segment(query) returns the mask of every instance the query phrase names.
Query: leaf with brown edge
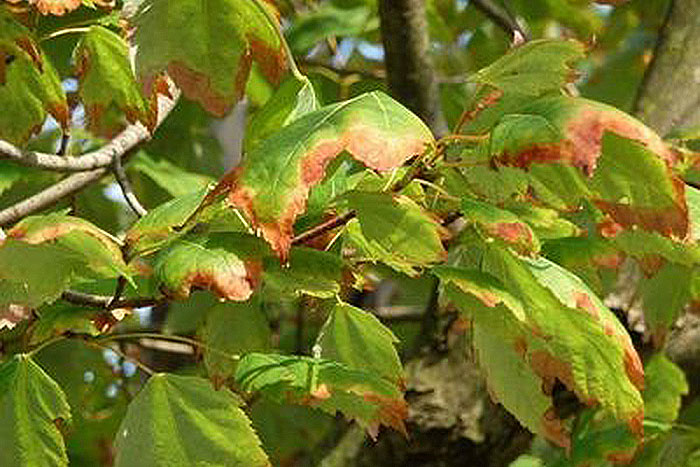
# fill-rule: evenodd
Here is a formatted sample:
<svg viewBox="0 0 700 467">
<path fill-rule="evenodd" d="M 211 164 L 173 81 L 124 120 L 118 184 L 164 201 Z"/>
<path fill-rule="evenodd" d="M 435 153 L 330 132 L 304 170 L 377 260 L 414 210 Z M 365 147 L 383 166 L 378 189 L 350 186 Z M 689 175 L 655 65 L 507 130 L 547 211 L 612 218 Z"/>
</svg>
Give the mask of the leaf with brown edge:
<svg viewBox="0 0 700 467">
<path fill-rule="evenodd" d="M 45 244 L 52 244 L 70 252 L 85 263 L 92 271 L 102 277 L 116 277 L 122 275 L 130 277 L 131 273 L 124 261 L 118 240 L 89 222 L 81 218 L 56 213 L 52 214 L 26 217 L 6 233 L 8 238 L 19 240 L 32 245 Z"/>
<path fill-rule="evenodd" d="M 216 116 L 223 117 L 243 95 L 252 64 L 255 60 L 264 76 L 275 85 L 279 84 L 286 70 L 286 55 L 275 24 L 270 21 L 264 10 L 275 8 L 255 0 L 180 0 L 175 2 L 146 0 L 141 5 L 132 22 L 136 28 L 133 42 L 137 45 L 136 64 L 137 74 L 145 86 L 147 96 L 151 94 L 154 81 L 165 71 L 188 98 L 198 101 L 205 109 Z"/>
<path fill-rule="evenodd" d="M 654 132 L 632 117 L 612 107 L 583 99 L 560 96 L 539 99 L 526 106 L 515 115 L 508 115 L 493 129 L 488 146 L 493 164 L 519 168 L 527 171 L 530 179 L 532 197 L 558 209 L 576 210 L 583 199 L 588 199 L 610 216 L 610 225 L 604 231 L 614 233 L 634 226 L 684 240 L 689 234 L 688 210 L 682 180 L 671 170 L 676 156 Z"/>
<path fill-rule="evenodd" d="M 367 371 L 351 369 L 340 363 L 328 360 L 297 356 L 251 353 L 242 358 L 237 367 L 235 377 L 237 382 L 244 391 L 260 391 L 263 395 L 279 402 L 307 405 L 318 408 L 333 415 L 339 411 L 366 429 L 371 436 L 376 437 L 380 424 L 391 427 L 406 435 L 404 421 L 408 415 L 408 406 L 396 385 L 374 373 Z"/>
<path fill-rule="evenodd" d="M 551 397 L 556 381 L 561 382 L 586 405 L 599 407 L 612 417 L 626 424 L 638 436 L 642 435 L 643 404 L 640 392 L 644 383 L 644 374 L 640 360 L 625 329 L 587 286 L 574 275 L 543 258 L 533 259 L 519 256 L 498 245 L 473 239 L 465 244 L 479 259 L 471 269 L 439 268 L 436 273 L 447 286 L 448 297 L 473 321 L 476 351 L 489 376 L 488 382 L 499 400 L 530 429 L 563 446 L 570 445 L 569 437 L 561 420 L 556 417 Z M 471 278 L 489 276 L 490 291 L 498 300 L 483 300 L 484 280 L 478 282 Z M 519 320 L 514 310 L 521 308 L 524 316 Z M 522 395 L 511 390 L 514 385 L 522 389 Z"/>
<path fill-rule="evenodd" d="M 41 129 L 48 113 L 54 117 L 62 128 L 67 128 L 69 121 L 68 107 L 58 74 L 46 56 L 36 44 L 32 38 L 29 30 L 16 21 L 5 9 L 0 9 L 0 110 L 0 138 L 20 145 Z M 10 61 L 6 60 L 10 57 L 14 58 Z"/>
<path fill-rule="evenodd" d="M 157 254 L 154 267 L 156 279 L 164 293 L 177 299 L 187 298 L 194 287 L 210 290 L 222 299 L 234 301 L 245 301 L 250 297 L 259 282 L 262 269 L 260 252 L 257 239 L 246 235 L 227 233 L 225 234 L 211 234 L 205 237 L 189 235 L 179 238 Z"/>
<path fill-rule="evenodd" d="M 241 165 L 223 179 L 217 191 L 222 192 L 229 189 L 228 198 L 233 205 L 241 208 L 279 255 L 285 258 L 291 245 L 294 220 L 305 210 L 310 188 L 324 180 L 326 166 L 344 151 L 370 168 L 383 172 L 399 167 L 412 156 L 420 155 L 434 140 L 428 128 L 412 113 L 390 97 L 380 92 L 371 92 L 346 101 L 324 107 L 301 117 L 257 145 L 246 156 Z"/>
<path fill-rule="evenodd" d="M 106 111 L 111 108 L 119 109 L 131 124 L 137 121 L 152 129 L 155 123 L 155 116 L 151 114 L 149 105 L 142 95 L 131 68 L 128 55 L 128 45 L 121 37 L 103 26 L 91 26 L 87 32 L 83 34 L 74 51 L 73 57 L 79 82 L 79 95 L 84 105 L 88 119 L 88 127 L 97 134 L 102 135 L 106 126 L 103 120 Z"/>
<path fill-rule="evenodd" d="M 540 248 L 539 240 L 528 224 L 520 219 L 517 215 L 507 210 L 485 203 L 466 198 L 462 202 L 461 208 L 466 219 L 477 224 L 484 233 L 489 236 L 500 239 L 522 254 L 529 254 L 538 253 Z"/>
<path fill-rule="evenodd" d="M 33 5 L 38 9 L 41 14 L 46 15 L 62 16 L 80 7 L 82 3 L 82 0 L 28 0 L 29 4 Z"/>
</svg>

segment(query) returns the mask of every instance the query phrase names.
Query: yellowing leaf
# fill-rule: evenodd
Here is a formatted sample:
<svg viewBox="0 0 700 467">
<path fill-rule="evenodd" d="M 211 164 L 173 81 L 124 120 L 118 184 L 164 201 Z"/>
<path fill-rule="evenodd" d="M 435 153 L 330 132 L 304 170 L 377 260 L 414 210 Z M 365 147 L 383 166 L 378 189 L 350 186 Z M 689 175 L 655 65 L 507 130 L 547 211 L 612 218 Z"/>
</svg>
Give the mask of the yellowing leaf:
<svg viewBox="0 0 700 467">
<path fill-rule="evenodd" d="M 353 419 L 375 436 L 380 425 L 389 426 L 405 434 L 404 420 L 408 415 L 408 407 L 396 385 L 380 377 L 373 372 L 350 369 L 338 362 L 304 357 L 253 353 L 245 356 L 239 363 L 234 377 L 244 391 L 259 391 L 264 395 L 280 402 L 289 402 L 316 407 L 333 415 L 339 410 L 348 418 Z"/>
<path fill-rule="evenodd" d="M 147 0 L 142 3 L 134 20 L 136 28 L 134 41 L 138 48 L 136 59 L 137 74 L 145 85 L 146 94 L 150 95 L 155 81 L 161 73 L 166 71 L 187 97 L 197 101 L 207 110 L 217 116 L 224 116 L 243 95 L 253 60 L 266 77 L 274 84 L 279 84 L 286 69 L 285 52 L 275 25 L 271 22 L 263 9 L 272 7 L 256 0 L 187 0 L 169 1 Z"/>
<path fill-rule="evenodd" d="M 285 257 L 291 245 L 294 221 L 305 209 L 310 189 L 324 179 L 326 166 L 342 153 L 347 152 L 362 163 L 375 170 L 386 171 L 399 167 L 411 157 L 422 153 L 433 140 L 430 130 L 417 117 L 393 99 L 380 92 L 371 92 L 347 101 L 327 106 L 305 115 L 258 144 L 246 156 L 241 165 L 223 179 L 216 192 L 220 193 L 230 189 L 228 199 L 232 204 L 242 209 L 280 256 Z"/>
<path fill-rule="evenodd" d="M 155 123 L 155 119 L 135 80 L 128 57 L 128 45 L 120 36 L 101 26 L 92 26 L 82 37 L 74 52 L 74 60 L 79 81 L 79 94 L 87 112 L 89 128 L 98 135 L 110 135 L 116 131 L 106 126 L 103 116 L 110 109 L 115 108 L 124 113 L 128 121 L 132 123 L 139 121 L 152 129 Z"/>
</svg>

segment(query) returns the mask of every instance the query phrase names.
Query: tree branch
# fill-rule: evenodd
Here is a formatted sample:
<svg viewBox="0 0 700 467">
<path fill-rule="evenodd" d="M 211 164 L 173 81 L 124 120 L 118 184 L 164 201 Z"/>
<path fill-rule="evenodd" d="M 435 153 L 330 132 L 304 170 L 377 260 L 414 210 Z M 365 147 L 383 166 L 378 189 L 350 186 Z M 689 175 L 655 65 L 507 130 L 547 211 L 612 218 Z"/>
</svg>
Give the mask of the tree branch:
<svg viewBox="0 0 700 467">
<path fill-rule="evenodd" d="M 108 173 L 107 167 L 113 162 L 111 160 L 101 168 L 78 173 L 70 176 L 36 194 L 0 211 L 0 227 L 10 224 L 25 216 L 48 207 L 65 197 L 77 192 L 100 179 Z M 140 123 L 130 126 L 116 137 L 106 146 L 99 150 L 82 157 L 71 159 L 78 161 L 91 154 L 100 154 L 100 158 L 109 153 L 109 157 L 122 157 L 140 143 L 150 138 L 150 134 Z M 159 100 L 157 128 L 175 106 L 180 94 L 178 90 L 171 89 L 172 99 L 163 98 Z M 62 161 L 70 161 L 70 158 L 49 155 L 53 158 L 57 158 Z M 3 145 L 10 144 L 0 140 L 0 154 L 3 150 Z M 124 152 L 115 152 L 117 147 Z M 36 155 L 36 153 L 24 151 L 29 154 Z M 109 148 L 106 152 L 102 152 L 105 148 Z M 13 147 L 17 151 L 22 151 Z"/>
<path fill-rule="evenodd" d="M 675 127 L 690 127 L 700 125 L 700 13 L 700 0 L 672 0 L 665 22 L 661 29 L 652 60 L 646 71 L 644 80 L 638 94 L 635 113 L 643 121 L 663 136 Z"/>
<path fill-rule="evenodd" d="M 530 36 L 529 32 L 525 30 L 513 16 L 509 10 L 500 6 L 491 0 L 470 0 L 474 7 L 480 11 L 509 35 L 513 38 L 519 34 L 523 40 L 530 40 Z"/>
<path fill-rule="evenodd" d="M 429 52 L 429 41 L 424 0 L 379 0 L 379 9 L 382 37 L 385 54 L 385 62 L 390 90 L 395 97 L 424 120 L 437 136 L 441 136 L 448 131 L 447 124 L 440 107 L 438 84 Z"/>
<path fill-rule="evenodd" d="M 296 245 L 305 243 L 330 231 L 340 226 L 344 225 L 352 219 L 356 217 L 356 213 L 354 211 L 350 211 L 341 216 L 336 216 L 327 221 L 309 229 L 296 236 L 292 240 L 292 245 Z"/>
<path fill-rule="evenodd" d="M 77 305 L 95 307 L 102 309 L 131 308 L 137 308 L 157 305 L 165 301 L 164 297 L 160 298 L 152 297 L 141 297 L 122 299 L 113 302 L 113 296 L 104 296 L 68 290 L 61 295 L 61 299 L 70 303 Z"/>
<path fill-rule="evenodd" d="M 148 211 L 142 205 L 134 193 L 128 178 L 123 167 L 121 157 L 115 157 L 113 164 L 113 172 L 124 197 L 127 203 L 134 213 L 140 218 L 146 215 Z"/>
<path fill-rule="evenodd" d="M 69 157 L 32 151 L 21 149 L 4 140 L 0 140 L 0 159 L 8 159 L 22 165 L 60 172 L 82 172 L 110 166 L 115 157 L 121 157 L 141 143 L 149 139 L 151 135 L 147 128 L 140 123 L 136 123 L 129 126 L 100 149 L 84 154 L 78 157 Z M 175 105 L 180 92 L 171 90 L 174 99 L 159 99 L 158 120 L 155 128 L 159 126 Z"/>
</svg>

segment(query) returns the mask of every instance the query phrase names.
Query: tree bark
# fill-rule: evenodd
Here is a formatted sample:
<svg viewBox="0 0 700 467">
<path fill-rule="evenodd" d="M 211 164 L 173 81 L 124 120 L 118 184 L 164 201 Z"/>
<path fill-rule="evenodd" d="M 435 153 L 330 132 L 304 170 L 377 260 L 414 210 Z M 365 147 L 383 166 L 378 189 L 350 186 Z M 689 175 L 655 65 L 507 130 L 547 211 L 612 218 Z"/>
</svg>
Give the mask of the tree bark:
<svg viewBox="0 0 700 467">
<path fill-rule="evenodd" d="M 447 124 L 441 110 L 438 86 L 436 75 L 429 52 L 430 43 L 427 24 L 424 0 L 379 0 L 379 11 L 388 82 L 391 93 L 401 102 L 425 121 L 434 133 L 439 136 L 448 132 Z"/>
<path fill-rule="evenodd" d="M 655 49 L 654 55 L 645 75 L 644 81 L 638 95 L 636 113 L 639 118 L 663 136 L 669 133 L 670 129 L 696 126 L 700 125 L 700 0 L 672 0 Z"/>
</svg>

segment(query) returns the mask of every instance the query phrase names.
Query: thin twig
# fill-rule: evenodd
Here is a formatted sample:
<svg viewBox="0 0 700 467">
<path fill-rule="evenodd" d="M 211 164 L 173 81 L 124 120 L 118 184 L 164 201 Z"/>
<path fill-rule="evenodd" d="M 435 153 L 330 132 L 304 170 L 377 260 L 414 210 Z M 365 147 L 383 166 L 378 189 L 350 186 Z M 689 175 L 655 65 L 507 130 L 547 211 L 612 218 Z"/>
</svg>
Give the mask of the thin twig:
<svg viewBox="0 0 700 467">
<path fill-rule="evenodd" d="M 134 193 L 121 161 L 121 157 L 115 156 L 113 163 L 113 172 L 120 188 L 127 203 L 134 213 L 140 218 L 146 215 L 148 211 L 142 205 Z"/>
<path fill-rule="evenodd" d="M 210 352 L 224 357 L 234 361 L 240 360 L 240 356 L 228 353 L 220 349 L 208 345 L 195 339 L 189 338 L 185 336 L 161 334 L 160 333 L 138 332 L 131 333 L 115 334 L 99 338 L 100 341 L 105 342 L 126 339 L 142 339 L 163 340 L 188 344 L 194 347 L 201 348 Z"/>
<path fill-rule="evenodd" d="M 296 236 L 292 240 L 292 245 L 297 245 L 305 243 L 330 231 L 340 226 L 344 225 L 352 219 L 356 217 L 355 211 L 350 211 L 340 216 L 336 216 L 327 221 L 307 230 Z"/>
<path fill-rule="evenodd" d="M 115 308 L 115 304 L 119 302 L 127 284 L 127 280 L 125 276 L 119 276 L 116 287 L 115 286 L 115 291 L 110 301 L 107 305 L 107 309 L 111 309 Z"/>
<path fill-rule="evenodd" d="M 0 212 L 0 226 L 10 224 L 25 216 L 48 207 L 65 197 L 77 192 L 100 179 L 109 172 L 106 167 L 112 163 L 113 158 L 117 153 L 121 158 L 139 144 L 150 138 L 150 133 L 140 123 L 130 126 L 101 149 L 77 158 L 64 157 L 53 155 L 49 155 L 20 150 L 9 143 L 0 140 L 0 158 L 11 152 L 22 160 L 26 157 L 35 159 L 39 156 L 45 156 L 64 165 L 71 162 L 82 165 L 82 160 L 101 162 L 98 169 L 85 171 L 68 177 L 38 193 L 5 209 Z M 171 91 L 172 99 L 163 99 L 159 102 L 158 119 L 158 127 L 175 106 L 180 94 L 174 87 Z M 88 163 L 85 167 L 93 167 Z"/>
<path fill-rule="evenodd" d="M 157 305 L 166 301 L 166 297 L 139 297 L 122 299 L 114 301 L 112 296 L 106 296 L 86 293 L 77 291 L 67 290 L 61 295 L 61 299 L 68 302 L 76 305 L 89 306 L 103 309 L 130 308 L 138 308 Z"/>
<path fill-rule="evenodd" d="M 61 157 L 65 156 L 66 153 L 69 145 L 70 139 L 70 131 L 67 129 L 62 132 L 60 142 L 56 155 Z"/>
<path fill-rule="evenodd" d="M 530 39 L 530 34 L 521 26 L 517 20 L 511 13 L 509 9 L 501 7 L 491 0 L 472 0 L 473 5 L 498 26 L 502 29 L 516 41 L 516 35 L 520 35 L 522 40 L 526 41 Z"/>
<path fill-rule="evenodd" d="M 100 348 L 111 351 L 121 357 L 122 359 L 127 360 L 132 362 L 143 371 L 150 376 L 153 376 L 156 372 L 138 359 L 134 357 L 128 355 L 120 349 L 103 344 L 96 340 L 90 340 L 86 339 L 85 341 L 86 345 Z"/>
</svg>

